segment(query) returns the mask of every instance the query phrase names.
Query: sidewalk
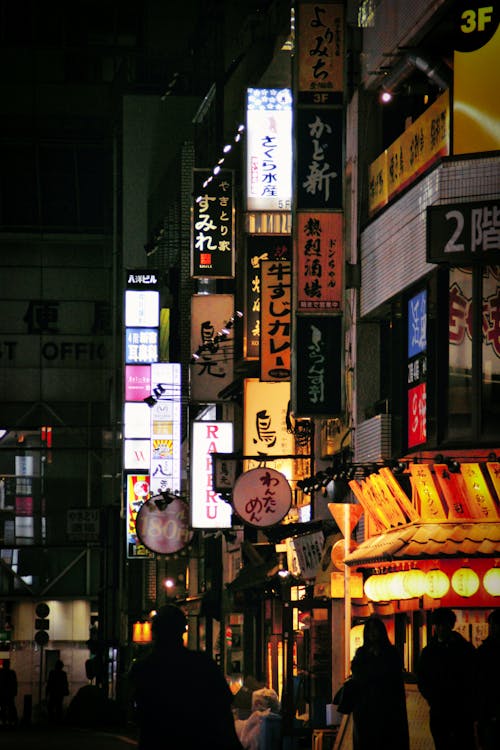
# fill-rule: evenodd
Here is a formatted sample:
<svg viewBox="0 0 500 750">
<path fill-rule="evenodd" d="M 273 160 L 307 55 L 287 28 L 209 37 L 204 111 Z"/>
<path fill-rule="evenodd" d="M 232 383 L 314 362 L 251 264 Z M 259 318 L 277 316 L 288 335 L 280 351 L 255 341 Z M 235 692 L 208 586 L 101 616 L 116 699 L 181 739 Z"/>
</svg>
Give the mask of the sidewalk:
<svg viewBox="0 0 500 750">
<path fill-rule="evenodd" d="M 44 723 L 35 723 L 28 726 L 21 724 L 16 728 L 6 728 L 0 727 L 0 749 L 5 750 L 132 750 L 137 747 L 137 733 L 135 727 L 119 727 L 107 729 L 74 727 L 66 724 L 55 726 Z"/>
</svg>

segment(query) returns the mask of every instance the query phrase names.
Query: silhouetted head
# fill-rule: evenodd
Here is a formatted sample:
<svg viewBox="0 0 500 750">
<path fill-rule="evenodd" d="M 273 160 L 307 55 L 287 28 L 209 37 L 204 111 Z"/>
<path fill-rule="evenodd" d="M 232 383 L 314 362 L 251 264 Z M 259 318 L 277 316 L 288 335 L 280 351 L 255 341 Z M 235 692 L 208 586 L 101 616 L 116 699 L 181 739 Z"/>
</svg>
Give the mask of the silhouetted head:
<svg viewBox="0 0 500 750">
<path fill-rule="evenodd" d="M 54 665 L 55 670 L 60 671 L 63 669 L 64 665 L 63 661 L 59 659 L 59 660 L 56 661 Z"/>
<path fill-rule="evenodd" d="M 450 635 L 456 622 L 456 616 L 454 610 L 447 608 L 440 608 L 433 612 L 432 618 L 432 622 L 435 628 L 435 632 L 438 640 L 446 640 Z"/>
<path fill-rule="evenodd" d="M 373 616 L 368 619 L 365 623 L 363 633 L 363 641 L 364 645 L 377 644 L 384 646 L 390 643 L 385 624 L 380 618 Z"/>
<path fill-rule="evenodd" d="M 187 627 L 187 619 L 183 611 L 179 607 L 169 604 L 161 607 L 153 618 L 152 623 L 152 633 L 154 641 L 159 644 L 164 644 L 180 642 Z"/>
<path fill-rule="evenodd" d="M 496 637 L 500 637 L 500 609 L 495 609 L 488 615 L 489 634 Z"/>
</svg>

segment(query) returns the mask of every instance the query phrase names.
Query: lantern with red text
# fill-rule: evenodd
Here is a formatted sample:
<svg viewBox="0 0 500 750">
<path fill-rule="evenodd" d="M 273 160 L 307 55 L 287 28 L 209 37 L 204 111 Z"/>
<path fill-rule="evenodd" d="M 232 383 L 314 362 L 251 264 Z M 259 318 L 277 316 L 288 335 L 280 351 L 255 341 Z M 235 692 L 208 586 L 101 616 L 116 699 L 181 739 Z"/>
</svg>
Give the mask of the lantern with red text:
<svg viewBox="0 0 500 750">
<path fill-rule="evenodd" d="M 443 597 L 448 593 L 450 586 L 450 582 L 448 577 L 444 572 L 437 568 L 427 572 L 426 577 L 426 594 L 433 599 L 439 599 Z"/>
<path fill-rule="evenodd" d="M 480 581 L 479 577 L 475 571 L 468 567 L 462 567 L 454 572 L 451 579 L 451 584 L 454 592 L 460 596 L 468 598 L 477 593 L 480 585 Z"/>
</svg>

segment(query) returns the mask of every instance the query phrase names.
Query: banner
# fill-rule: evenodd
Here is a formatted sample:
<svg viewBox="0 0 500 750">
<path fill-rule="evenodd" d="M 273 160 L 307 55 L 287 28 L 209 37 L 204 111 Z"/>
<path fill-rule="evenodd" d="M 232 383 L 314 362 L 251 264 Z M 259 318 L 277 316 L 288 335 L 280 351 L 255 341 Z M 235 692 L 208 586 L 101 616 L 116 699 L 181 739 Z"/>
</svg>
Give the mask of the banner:
<svg viewBox="0 0 500 750">
<path fill-rule="evenodd" d="M 297 310 L 310 313 L 338 311 L 342 308 L 343 228 L 343 214 L 339 212 L 323 212 L 311 213 L 297 212 Z"/>
<path fill-rule="evenodd" d="M 291 269 L 291 261 L 280 261 L 267 260 L 261 262 L 261 330 L 260 347 L 261 381 L 281 381 L 290 379 L 291 369 L 290 359 L 291 345 L 291 288 L 292 284 Z"/>
<path fill-rule="evenodd" d="M 232 170 L 221 170 L 215 177 L 210 170 L 193 169 L 193 191 L 191 237 L 191 277 L 196 278 L 233 278 L 235 258 L 234 245 L 234 176 Z"/>
<path fill-rule="evenodd" d="M 310 316 L 296 315 L 296 357 L 295 366 L 296 374 L 294 379 L 295 411 L 297 416 L 333 417 L 341 413 L 342 401 L 342 391 L 341 387 L 342 375 L 342 316 Z"/>
<path fill-rule="evenodd" d="M 298 49 L 298 104 L 318 104 L 329 105 L 342 103 L 344 68 L 344 9 L 342 4 L 327 2 L 310 3 L 300 2 L 297 7 L 298 19 L 296 40 Z"/>
</svg>

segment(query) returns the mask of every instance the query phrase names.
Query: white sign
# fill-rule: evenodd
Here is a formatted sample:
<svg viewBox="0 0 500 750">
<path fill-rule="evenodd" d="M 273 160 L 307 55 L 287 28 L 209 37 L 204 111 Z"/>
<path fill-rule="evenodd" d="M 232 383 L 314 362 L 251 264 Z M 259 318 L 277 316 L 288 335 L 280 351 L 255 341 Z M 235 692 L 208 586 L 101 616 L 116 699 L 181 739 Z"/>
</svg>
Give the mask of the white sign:
<svg viewBox="0 0 500 750">
<path fill-rule="evenodd" d="M 226 502 L 213 490 L 212 465 L 211 453 L 227 453 L 233 451 L 233 424 L 228 422 L 194 421 L 192 427 L 191 456 L 191 520 L 193 528 L 231 528 L 232 507 Z"/>
<path fill-rule="evenodd" d="M 159 326 L 159 292 L 155 291 L 136 291 L 129 290 L 125 292 L 125 324 L 127 328 L 132 327 L 146 328 L 149 327 L 154 328 Z"/>
<path fill-rule="evenodd" d="M 181 490 L 181 365 L 177 363 L 158 363 L 151 365 L 151 394 L 157 403 L 149 410 L 151 443 L 150 484 L 151 494 L 169 490 L 173 492 Z"/>
</svg>

